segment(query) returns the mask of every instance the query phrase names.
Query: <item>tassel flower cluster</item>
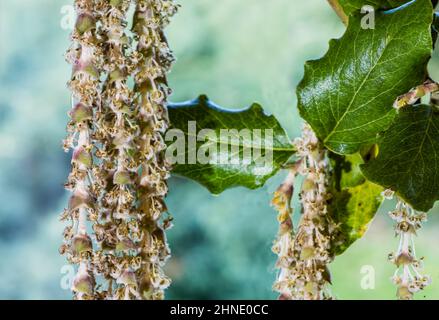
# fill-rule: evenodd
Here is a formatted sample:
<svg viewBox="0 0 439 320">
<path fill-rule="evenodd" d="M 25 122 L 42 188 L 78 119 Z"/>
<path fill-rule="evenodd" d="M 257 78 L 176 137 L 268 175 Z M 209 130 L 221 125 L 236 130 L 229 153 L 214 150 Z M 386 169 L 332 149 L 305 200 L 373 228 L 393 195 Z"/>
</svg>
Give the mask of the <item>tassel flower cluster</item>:
<svg viewBox="0 0 439 320">
<path fill-rule="evenodd" d="M 73 103 L 70 122 L 68 126 L 70 133 L 65 142 L 66 150 L 73 149 L 72 170 L 66 188 L 73 191 L 68 206 L 61 218 L 71 222 L 64 233 L 65 239 L 61 249 L 71 263 L 79 265 L 72 289 L 77 299 L 163 299 L 165 290 L 171 282 L 161 270 L 170 254 L 164 231 L 172 225 L 170 217 L 162 217 L 166 209 L 164 198 L 167 193 L 166 181 L 169 175 L 169 167 L 164 158 L 165 145 L 162 136 L 168 125 L 166 101 L 170 92 L 166 82 L 166 76 L 173 60 L 172 54 L 168 47 L 163 30 L 178 7 L 170 0 L 76 0 L 77 22 L 72 35 L 73 45 L 67 53 L 67 59 L 73 66 L 73 75 L 69 85 L 72 91 Z M 127 14 L 132 5 L 135 11 L 130 31 Z"/>
<path fill-rule="evenodd" d="M 420 273 L 423 266 L 423 258 L 416 258 L 414 238 L 418 230 L 422 227 L 422 223 L 426 221 L 426 213 L 421 212 L 417 212 L 402 200 L 398 200 L 395 210 L 389 212 L 390 217 L 395 221 L 395 235 L 400 238 L 397 252 L 389 254 L 389 259 L 397 268 L 392 278 L 393 283 L 397 286 L 397 298 L 403 300 L 411 300 L 415 293 L 422 290 L 431 283 L 430 277 Z"/>
<path fill-rule="evenodd" d="M 318 300 L 331 298 L 328 287 L 330 280 L 330 274 L 327 266 L 333 259 L 330 253 L 331 237 L 336 227 L 328 215 L 327 201 L 331 198 L 328 189 L 328 178 L 329 166 L 325 151 L 310 127 L 306 125 L 303 130 L 303 136 L 294 141 L 301 160 L 297 163 L 297 167 L 292 170 L 286 181 L 276 192 L 273 203 L 278 210 L 280 226 L 278 238 L 273 246 L 273 250 L 279 257 L 277 264 L 279 271 L 278 276 L 273 288 L 280 293 L 279 299 L 288 300 Z M 300 198 L 302 209 L 302 215 L 296 232 L 294 233 L 290 215 L 291 188 L 287 189 L 286 185 L 292 185 L 293 177 L 297 173 L 304 177 Z"/>
</svg>

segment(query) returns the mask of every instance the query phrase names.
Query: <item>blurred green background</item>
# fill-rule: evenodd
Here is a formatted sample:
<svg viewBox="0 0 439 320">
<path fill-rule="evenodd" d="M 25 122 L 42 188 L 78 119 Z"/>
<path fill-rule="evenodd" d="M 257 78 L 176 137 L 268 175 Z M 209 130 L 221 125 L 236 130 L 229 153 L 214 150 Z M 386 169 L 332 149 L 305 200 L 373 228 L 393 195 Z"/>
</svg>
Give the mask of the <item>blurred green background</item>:
<svg viewBox="0 0 439 320">
<path fill-rule="evenodd" d="M 63 226 L 57 219 L 66 203 L 67 195 L 62 186 L 69 172 L 69 157 L 61 149 L 69 105 L 69 93 L 65 85 L 70 75 L 70 66 L 64 62 L 63 54 L 69 43 L 69 30 L 61 27 L 65 12 L 60 9 L 72 2 L 63 0 L 0 0 L 0 299 L 69 299 L 70 293 L 60 288 L 61 268 L 66 262 L 58 253 Z M 344 28 L 324 0 L 295 1 L 287 0 L 179 0 L 182 7 L 167 31 L 177 61 L 170 76 L 173 101 L 189 100 L 204 92 L 218 104 L 232 108 L 243 108 L 257 101 L 278 118 L 292 137 L 299 136 L 301 123 L 296 110 L 295 86 L 301 79 L 304 61 L 322 56 L 326 50 L 329 39 L 340 36 Z M 271 299 L 277 297 L 270 289 L 275 276 L 275 257 L 269 249 L 277 229 L 276 214 L 269 205 L 271 195 L 282 179 L 281 174 L 269 181 L 265 187 L 255 191 L 237 188 L 214 197 L 196 183 L 175 177 L 170 180 L 170 192 L 166 202 L 175 218 L 175 227 L 168 233 L 173 256 L 166 267 L 174 282 L 167 294 L 170 299 Z M 394 299 L 395 290 L 389 279 L 395 270 L 386 257 L 397 245 L 390 220 L 385 213 L 393 204 L 388 202 L 380 211 L 365 237 L 356 243 L 332 264 L 333 291 L 338 299 Z M 432 212 L 428 223 L 417 238 L 417 253 L 426 257 L 425 272 L 431 275 L 434 284 L 418 295 L 419 299 L 439 299 L 439 226 L 436 212 Z M 362 266 L 371 266 L 375 271 L 375 289 L 361 289 Z M 429 66 L 434 79 L 439 79 L 439 59 L 435 56 Z"/>
</svg>

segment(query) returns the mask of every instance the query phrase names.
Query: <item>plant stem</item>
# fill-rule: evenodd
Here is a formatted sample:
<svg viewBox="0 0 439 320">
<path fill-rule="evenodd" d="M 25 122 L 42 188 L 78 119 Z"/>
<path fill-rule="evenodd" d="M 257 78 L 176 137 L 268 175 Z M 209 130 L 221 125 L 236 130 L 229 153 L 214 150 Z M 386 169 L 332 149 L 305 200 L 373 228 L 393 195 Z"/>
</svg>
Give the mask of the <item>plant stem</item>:
<svg viewBox="0 0 439 320">
<path fill-rule="evenodd" d="M 349 19 L 347 15 L 345 13 L 338 0 L 327 0 L 330 5 L 339 17 L 343 23 L 343 24 L 347 26 L 349 21 Z"/>
</svg>

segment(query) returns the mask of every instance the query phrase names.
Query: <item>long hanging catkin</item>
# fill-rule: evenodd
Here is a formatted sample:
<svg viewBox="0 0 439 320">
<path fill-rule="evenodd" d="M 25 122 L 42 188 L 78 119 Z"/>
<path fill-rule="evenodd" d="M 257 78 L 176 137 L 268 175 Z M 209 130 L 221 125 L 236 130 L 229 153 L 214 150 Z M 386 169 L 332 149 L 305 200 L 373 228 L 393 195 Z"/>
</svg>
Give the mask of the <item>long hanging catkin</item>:
<svg viewBox="0 0 439 320">
<path fill-rule="evenodd" d="M 389 216 L 395 221 L 395 234 L 399 239 L 399 243 L 397 251 L 389 254 L 388 259 L 396 266 L 396 270 L 392 278 L 392 280 L 397 287 L 397 298 L 403 300 L 409 300 L 413 299 L 415 293 L 422 290 L 431 283 L 431 277 L 421 274 L 421 270 L 423 267 L 423 258 L 417 258 L 415 247 L 414 237 L 417 235 L 417 231 L 422 228 L 422 223 L 427 220 L 427 214 L 423 212 L 417 212 L 401 199 L 397 199 L 396 210 L 389 211 Z M 393 198 L 394 193 L 390 190 L 386 190 L 383 195 L 389 198 Z"/>
<path fill-rule="evenodd" d="M 295 167 L 291 169 L 289 174 L 283 185 L 276 191 L 273 201 L 274 205 L 279 212 L 278 218 L 280 223 L 279 234 L 272 249 L 278 256 L 277 266 L 279 273 L 273 288 L 280 293 L 279 299 L 298 300 L 311 300 L 332 299 L 328 286 L 330 279 L 328 265 L 333 259 L 331 253 L 331 239 L 335 226 L 329 215 L 327 202 L 330 197 L 328 189 L 330 168 L 325 150 L 309 126 L 305 124 L 302 137 L 295 140 L 295 145 L 300 158 Z M 302 209 L 302 216 L 295 234 L 292 224 L 290 203 L 296 174 L 304 176 L 300 198 Z"/>
<path fill-rule="evenodd" d="M 170 285 L 170 279 L 164 275 L 162 268 L 170 253 L 164 231 L 171 226 L 171 218 L 161 219 L 166 209 L 164 198 L 167 193 L 166 179 L 169 175 L 169 168 L 164 157 L 165 144 L 162 137 L 168 126 L 166 102 L 169 91 L 165 78 L 173 59 L 162 30 L 178 7 L 168 0 L 136 0 L 132 31 L 128 30 L 127 14 L 133 1 L 127 0 L 83 0 L 76 3 L 78 22 L 72 36 L 74 44 L 68 53 L 68 59 L 74 66 L 74 74 L 70 83 L 75 101 L 69 126 L 71 133 L 66 140 L 66 147 L 74 147 L 72 170 L 67 186 L 73 193 L 69 206 L 63 215 L 63 219 L 72 219 L 72 225 L 66 228 L 62 251 L 68 254 L 69 261 L 80 265 L 72 288 L 77 298 L 96 299 L 164 299 L 164 289 Z M 89 220 L 94 233 L 91 238 L 87 231 Z"/>
<path fill-rule="evenodd" d="M 105 59 L 103 69 L 105 73 L 105 79 L 102 88 L 102 103 L 99 110 L 96 114 L 96 128 L 95 140 L 98 150 L 96 155 L 100 160 L 100 165 L 95 174 L 99 179 L 99 221 L 93 226 L 97 241 L 101 250 L 95 255 L 94 263 L 96 273 L 103 276 L 107 283 L 105 288 L 99 291 L 99 298 L 118 299 L 139 299 L 137 292 L 138 284 L 135 273 L 140 267 L 141 262 L 138 256 L 140 250 L 137 229 L 136 191 L 132 184 L 137 172 L 135 159 L 137 155 L 133 139 L 139 129 L 133 114 L 132 100 L 133 93 L 128 84 L 131 69 L 130 52 L 130 41 L 126 28 L 127 24 L 126 17 L 130 4 L 130 0 L 119 0 L 117 1 L 99 1 L 99 8 L 101 19 L 100 32 Z"/>
<path fill-rule="evenodd" d="M 100 103 L 100 83 L 99 78 L 103 57 L 96 31 L 96 23 L 97 15 L 94 0 L 75 0 L 75 6 L 77 13 L 77 21 L 71 37 L 73 42 L 66 54 L 66 60 L 73 65 L 72 77 L 68 84 L 72 92 L 72 108 L 69 114 L 71 119 L 67 128 L 69 134 L 64 142 L 65 150 L 73 149 L 72 158 L 72 168 L 66 184 L 66 189 L 72 192 L 67 209 L 63 213 L 61 219 L 72 223 L 64 230 L 64 242 L 60 249 L 61 253 L 66 255 L 69 262 L 78 265 L 78 270 L 73 282 L 72 289 L 77 299 L 92 299 L 94 295 L 95 280 L 92 265 L 93 249 L 92 240 L 88 232 L 87 221 L 97 217 L 97 206 L 93 173 L 94 162 L 92 154 L 93 150 L 92 138 L 94 127 L 94 111 Z"/>
<path fill-rule="evenodd" d="M 138 272 L 139 282 L 139 294 L 146 299 L 164 299 L 164 290 L 170 285 L 170 280 L 164 274 L 162 268 L 170 253 L 164 232 L 170 225 L 170 220 L 166 219 L 161 226 L 159 220 L 167 209 L 163 200 L 168 191 L 166 181 L 169 176 L 169 166 L 166 162 L 164 153 L 166 146 L 163 136 L 168 127 L 168 119 L 166 103 L 170 91 L 167 85 L 166 75 L 173 61 L 173 57 L 164 35 L 163 29 L 169 23 L 169 19 L 176 11 L 177 7 L 171 0 L 137 0 L 133 21 L 133 30 L 137 44 L 134 62 L 135 67 L 134 74 L 135 87 L 134 92 L 134 113 L 139 125 L 139 130 L 134 140 L 140 155 L 136 162 L 140 169 L 134 183 L 137 193 L 139 205 L 139 227 L 144 233 L 141 242 L 141 251 L 142 265 Z"/>
</svg>

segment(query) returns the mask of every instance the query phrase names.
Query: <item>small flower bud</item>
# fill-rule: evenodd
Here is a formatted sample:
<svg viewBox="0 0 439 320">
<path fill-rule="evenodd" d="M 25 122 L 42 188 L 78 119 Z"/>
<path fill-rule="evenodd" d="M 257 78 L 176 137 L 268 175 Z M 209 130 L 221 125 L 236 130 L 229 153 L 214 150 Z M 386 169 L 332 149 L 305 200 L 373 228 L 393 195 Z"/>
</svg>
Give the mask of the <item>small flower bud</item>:
<svg viewBox="0 0 439 320">
<path fill-rule="evenodd" d="M 122 2 L 122 0 L 110 0 L 110 5 L 113 7 L 118 7 Z"/>
<path fill-rule="evenodd" d="M 171 281 L 169 278 L 165 277 L 156 277 L 156 278 L 151 281 L 153 282 L 151 282 L 154 288 L 161 290 L 163 290 L 169 287 L 171 283 Z"/>
<path fill-rule="evenodd" d="M 133 241 L 127 238 L 126 238 L 117 243 L 116 248 L 117 251 L 122 251 L 131 250 L 136 248 L 136 246 Z"/>
<path fill-rule="evenodd" d="M 92 203 L 93 203 L 92 198 L 88 193 L 80 192 L 77 189 L 72 195 L 69 200 L 69 204 L 68 205 L 69 211 L 72 211 L 84 206 L 89 207 L 91 207 Z"/>
<path fill-rule="evenodd" d="M 91 120 L 93 115 L 92 108 L 85 105 L 81 103 L 77 103 L 69 113 L 70 116 L 72 120 L 76 123 L 87 120 Z"/>
<path fill-rule="evenodd" d="M 126 286 L 132 286 L 136 287 L 137 286 L 137 282 L 136 275 L 133 271 L 129 270 L 126 270 L 122 272 L 122 273 L 116 281 L 118 284 L 122 284 Z"/>
<path fill-rule="evenodd" d="M 310 191 L 314 189 L 315 188 L 315 184 L 313 180 L 308 178 L 304 180 L 302 187 L 302 191 Z"/>
<path fill-rule="evenodd" d="M 109 77 L 112 82 L 124 79 L 126 76 L 126 72 L 122 71 L 124 70 L 116 69 L 110 73 Z"/>
<path fill-rule="evenodd" d="M 71 249 L 73 253 L 73 254 L 78 255 L 84 252 L 91 252 L 92 250 L 92 243 L 91 239 L 88 235 L 84 234 L 79 234 L 75 236 L 74 236 L 71 243 Z"/>
<path fill-rule="evenodd" d="M 312 259 L 315 255 L 315 249 L 316 248 L 312 247 L 307 246 L 309 247 L 304 247 L 301 252 L 300 257 L 301 260 L 307 260 Z"/>
<path fill-rule="evenodd" d="M 315 294 L 318 290 L 318 284 L 312 281 L 308 282 L 307 282 L 304 288 L 305 292 L 306 292 L 312 296 L 316 295 Z"/>
<path fill-rule="evenodd" d="M 290 204 L 293 192 L 293 188 L 292 181 L 287 182 L 282 184 L 276 191 L 272 200 L 272 205 L 276 208 L 279 213 L 278 218 L 279 223 L 282 223 L 289 219 L 292 211 L 290 207 Z"/>
<path fill-rule="evenodd" d="M 85 14 L 80 14 L 77 19 L 75 28 L 80 35 L 82 35 L 87 32 L 95 28 L 95 20 L 91 15 L 87 14 L 83 13 Z"/>
<path fill-rule="evenodd" d="M 413 293 L 409 290 L 408 286 L 402 285 L 398 287 L 397 291 L 397 295 L 398 299 L 405 300 L 411 300 L 413 297 Z"/>
<path fill-rule="evenodd" d="M 406 221 L 402 221 L 396 225 L 396 230 L 400 232 L 413 234 L 416 235 L 416 230 L 415 230 L 414 226 Z"/>
<path fill-rule="evenodd" d="M 279 211 L 278 217 L 276 218 L 278 218 L 278 222 L 281 224 L 282 224 L 288 220 L 289 218 L 290 220 L 290 210 L 281 210 L 283 211 Z"/>
<path fill-rule="evenodd" d="M 123 146 L 128 146 L 130 142 L 131 138 L 131 137 L 128 136 L 123 134 L 117 134 L 113 139 L 112 143 L 116 146 L 118 147 Z M 123 110 L 126 108 L 124 107 L 122 110 Z"/>
<path fill-rule="evenodd" d="M 291 233 L 293 230 L 293 225 L 292 221 L 290 217 L 289 217 L 286 219 L 280 224 L 279 229 L 279 234 L 282 235 L 286 233 Z"/>
<path fill-rule="evenodd" d="M 408 253 L 402 252 L 396 257 L 395 262 L 395 263 L 398 267 L 402 265 L 406 265 L 411 264 L 414 260 L 412 256 Z"/>
<path fill-rule="evenodd" d="M 94 290 L 95 282 L 94 278 L 87 272 L 78 272 L 73 281 L 73 283 L 72 290 L 78 293 L 84 293 L 82 294 L 92 295 Z"/>
<path fill-rule="evenodd" d="M 120 170 L 116 172 L 113 177 L 113 183 L 117 185 L 127 185 L 132 184 L 132 181 L 130 173 L 128 171 L 124 171 Z"/>
<path fill-rule="evenodd" d="M 91 153 L 85 150 L 85 148 L 81 146 L 79 146 L 74 150 L 72 158 L 73 161 L 86 167 L 86 168 L 90 168 L 92 165 L 93 160 L 92 157 Z"/>
<path fill-rule="evenodd" d="M 92 64 L 88 64 L 84 66 L 82 70 L 88 74 L 92 77 L 96 79 L 100 78 L 99 77 L 99 70 Z"/>
</svg>

